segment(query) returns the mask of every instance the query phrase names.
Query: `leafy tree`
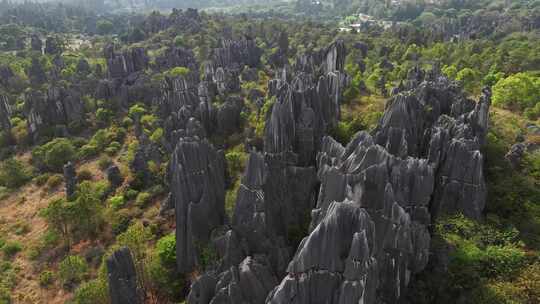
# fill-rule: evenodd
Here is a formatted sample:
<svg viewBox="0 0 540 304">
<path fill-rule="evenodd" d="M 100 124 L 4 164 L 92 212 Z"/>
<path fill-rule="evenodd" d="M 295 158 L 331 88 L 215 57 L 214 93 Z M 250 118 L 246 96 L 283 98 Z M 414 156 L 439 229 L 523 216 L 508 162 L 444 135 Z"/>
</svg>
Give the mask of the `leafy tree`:
<svg viewBox="0 0 540 304">
<path fill-rule="evenodd" d="M 10 188 L 17 188 L 23 185 L 31 179 L 31 174 L 27 168 L 19 161 L 14 158 L 10 158 L 2 163 L 0 166 L 0 185 Z"/>
<path fill-rule="evenodd" d="M 540 100 L 540 78 L 532 76 L 526 73 L 516 73 L 518 74 L 511 75 L 498 81 L 493 88 L 493 94 L 492 98 L 495 105 L 523 110 L 526 108 L 534 107 Z"/>
<path fill-rule="evenodd" d="M 74 160 L 76 153 L 75 148 L 71 141 L 65 138 L 57 138 L 39 147 L 35 148 L 32 152 L 32 160 L 38 167 L 56 172 L 61 172 L 63 168 L 63 165 L 70 161 Z"/>
<path fill-rule="evenodd" d="M 96 27 L 98 34 L 102 35 L 106 35 L 112 33 L 114 28 L 114 26 L 112 22 L 108 20 L 104 19 L 101 19 L 96 22 Z"/>
<path fill-rule="evenodd" d="M 472 92 L 473 89 L 477 87 L 476 82 L 477 72 L 469 68 L 464 68 L 458 72 L 456 76 L 456 80 L 462 83 L 464 89 L 469 92 Z"/>
<path fill-rule="evenodd" d="M 99 192 L 89 181 L 85 181 L 80 184 L 76 194 L 77 198 L 73 201 L 67 201 L 64 199 L 57 199 L 50 202 L 47 208 L 41 211 L 40 215 L 45 218 L 51 228 L 59 232 L 69 247 L 75 235 L 82 237 L 95 237 L 103 221 L 103 216 L 99 196 Z"/>
<path fill-rule="evenodd" d="M 59 265 L 58 275 L 62 285 L 66 287 L 70 287 L 83 281 L 86 277 L 88 273 L 89 269 L 88 265 L 82 257 L 74 255 L 68 255 Z"/>
</svg>

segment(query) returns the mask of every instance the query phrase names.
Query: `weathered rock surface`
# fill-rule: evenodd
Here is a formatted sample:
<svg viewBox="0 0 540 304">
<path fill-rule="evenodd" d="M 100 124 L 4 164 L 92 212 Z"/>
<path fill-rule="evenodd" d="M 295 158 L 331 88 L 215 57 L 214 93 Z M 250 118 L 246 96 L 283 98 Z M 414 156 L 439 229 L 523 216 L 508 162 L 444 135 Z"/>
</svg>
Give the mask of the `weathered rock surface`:
<svg viewBox="0 0 540 304">
<path fill-rule="evenodd" d="M 199 67 L 195 58 L 193 51 L 188 49 L 185 49 L 181 47 L 171 47 L 166 50 L 162 56 L 156 58 L 156 63 L 160 68 L 165 69 L 170 69 L 176 67 L 184 67 L 188 68 L 192 72 L 198 72 Z"/>
<path fill-rule="evenodd" d="M 37 58 L 33 58 L 32 57 L 31 66 L 26 69 L 26 73 L 28 76 L 32 84 L 38 84 L 36 85 L 42 84 L 47 81 L 47 78 L 44 70 L 40 62 Z"/>
<path fill-rule="evenodd" d="M 123 184 L 124 179 L 121 174 L 120 169 L 114 164 L 107 168 L 106 173 L 107 179 L 109 182 L 112 188 L 114 188 L 114 189 L 118 187 Z"/>
<path fill-rule="evenodd" d="M 177 266 L 179 271 L 188 272 L 198 265 L 199 254 L 203 246 L 209 242 L 211 233 L 217 227 L 223 225 L 225 218 L 224 204 L 225 194 L 225 160 L 223 152 L 216 150 L 208 141 L 194 137 L 184 137 L 179 139 L 170 162 L 169 172 L 170 188 L 176 211 Z"/>
<path fill-rule="evenodd" d="M 240 40 L 233 40 L 223 39 L 220 48 L 213 49 L 212 59 L 216 67 L 239 69 L 243 68 L 246 65 L 250 67 L 258 67 L 260 64 L 260 58 L 262 54 L 262 50 L 257 46 L 255 40 L 247 38 Z"/>
<path fill-rule="evenodd" d="M 1 131 L 7 131 L 11 130 L 11 107 L 8 100 L 7 96 L 0 95 L 0 123 Z"/>
<path fill-rule="evenodd" d="M 9 80 L 13 77 L 15 76 L 12 70 L 9 66 L 0 66 L 0 85 L 7 86 L 9 85 Z"/>
<path fill-rule="evenodd" d="M 106 261 L 108 275 L 109 291 L 111 302 L 111 304 L 138 304 L 142 302 L 137 286 L 137 276 L 136 271 L 131 253 L 127 247 L 123 247 L 112 254 Z"/>
<path fill-rule="evenodd" d="M 67 126 L 69 123 L 81 122 L 84 116 L 84 105 L 79 94 L 74 90 L 67 90 L 63 88 L 55 87 L 51 87 L 45 94 L 40 91 L 32 91 L 26 94 L 25 99 L 24 111 L 27 118 L 28 130 L 34 141 L 38 140 L 40 134 L 46 132 L 48 128 L 59 125 Z"/>
<path fill-rule="evenodd" d="M 311 232 L 302 242 L 287 269 L 288 274 L 269 296 L 266 303 L 397 303 L 405 291 L 411 276 L 425 268 L 429 259 L 430 236 L 427 228 L 432 219 L 443 214 L 459 212 L 474 218 L 480 217 L 485 203 L 485 187 L 482 171 L 482 155 L 479 149 L 485 139 L 490 101 L 490 92 L 486 90 L 478 103 L 465 98 L 455 85 L 444 78 L 439 77 L 433 81 L 422 81 L 412 90 L 399 94 L 389 102 L 379 126 L 372 136 L 360 131 L 345 148 L 328 136 L 323 139 L 321 152 L 317 155 L 318 173 L 321 183 L 317 205 L 312 214 Z M 410 78 L 418 81 L 416 76 Z"/>
<path fill-rule="evenodd" d="M 111 78 L 123 78 L 129 76 L 130 74 L 144 70 L 148 66 L 149 60 L 148 56 L 145 49 L 137 47 L 127 50 L 120 54 L 115 53 L 113 46 L 110 45 L 105 48 L 104 52 L 107 62 L 109 74 Z"/>
<path fill-rule="evenodd" d="M 46 38 L 45 46 L 44 50 L 46 54 L 52 55 L 61 54 L 63 50 L 62 47 L 61 43 L 58 38 L 50 36 Z"/>
<path fill-rule="evenodd" d="M 75 167 L 72 162 L 68 162 L 68 163 L 64 165 L 63 170 L 64 179 L 65 183 L 66 196 L 68 200 L 70 200 L 74 198 L 75 193 L 77 185 L 77 176 L 76 172 Z"/>
<path fill-rule="evenodd" d="M 309 68 L 314 74 L 298 71 L 296 77 L 292 77 L 287 67 L 280 72 L 280 78 L 269 83 L 271 93 L 276 99 L 266 123 L 265 142 L 264 153 L 251 152 L 238 193 L 231 225 L 225 233 L 213 240 L 218 253 L 221 258 L 217 267 L 209 269 L 193 283 L 188 303 L 263 303 L 275 283 L 284 275 L 293 250 L 307 232 L 310 220 L 310 211 L 316 204 L 319 183 L 315 166 L 315 157 L 327 128 L 338 120 L 339 116 L 338 104 L 344 77 L 339 78 L 341 58 L 344 54 L 340 51 L 330 52 L 326 61 L 326 50 L 322 54 L 318 62 L 307 62 L 316 66 Z M 333 70 L 325 74 L 323 65 Z"/>
<path fill-rule="evenodd" d="M 39 36 L 34 34 L 34 35 L 31 36 L 31 49 L 40 53 L 44 52 L 43 51 L 43 43 L 40 37 Z"/>
<path fill-rule="evenodd" d="M 237 97 L 229 97 L 217 110 L 217 131 L 222 134 L 229 135 L 240 129 L 241 123 L 241 119 L 240 114 L 244 106 L 243 98 Z"/>
</svg>

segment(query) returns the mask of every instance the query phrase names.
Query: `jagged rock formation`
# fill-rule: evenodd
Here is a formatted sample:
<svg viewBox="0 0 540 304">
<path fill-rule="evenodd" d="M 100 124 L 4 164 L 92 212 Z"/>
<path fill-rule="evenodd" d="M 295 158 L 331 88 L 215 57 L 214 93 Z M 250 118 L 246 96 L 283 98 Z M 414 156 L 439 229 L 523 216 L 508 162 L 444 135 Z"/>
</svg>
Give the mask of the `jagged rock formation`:
<svg viewBox="0 0 540 304">
<path fill-rule="evenodd" d="M 114 164 L 107 168 L 106 173 L 107 179 L 109 182 L 112 188 L 115 189 L 121 185 L 123 184 L 124 179 L 121 174 L 120 169 Z"/>
<path fill-rule="evenodd" d="M 68 163 L 64 165 L 63 170 L 64 179 L 65 183 L 66 195 L 67 199 L 69 200 L 73 199 L 75 194 L 77 183 L 77 178 L 76 171 L 75 167 L 72 162 L 68 162 Z"/>
<path fill-rule="evenodd" d="M 221 47 L 213 50 L 212 60 L 217 67 L 236 69 L 237 70 L 243 68 L 246 64 L 250 67 L 258 67 L 260 64 L 260 58 L 262 54 L 262 50 L 257 46 L 255 40 L 247 38 L 240 40 L 233 40 L 223 39 L 221 43 Z"/>
<path fill-rule="evenodd" d="M 225 192 L 225 158 L 223 152 L 217 150 L 206 140 L 195 137 L 183 137 L 178 142 L 171 158 L 169 169 L 169 176 L 171 192 L 176 212 L 176 227 L 177 261 L 178 270 L 182 272 L 191 272 L 198 264 L 199 255 L 210 239 L 211 232 L 216 228 L 224 224 L 225 216 L 224 206 Z"/>
<path fill-rule="evenodd" d="M 194 282 L 187 303 L 264 303 L 266 296 L 273 287 L 271 283 L 275 283 L 284 275 L 293 250 L 309 227 L 309 211 L 315 206 L 318 187 L 317 171 L 313 165 L 315 155 L 326 129 L 339 118 L 338 104 L 340 96 L 340 85 L 344 82 L 333 82 L 342 71 L 337 70 L 326 73 L 324 66 L 342 68 L 339 63 L 344 55 L 341 51 L 331 52 L 329 58 L 333 58 L 337 62 L 319 60 L 317 67 L 310 67 L 318 74 L 309 74 L 302 71 L 296 71 L 297 77 L 290 77 L 286 68 L 281 74 L 281 78 L 270 82 L 276 99 L 266 123 L 265 142 L 264 153 L 251 152 L 238 193 L 231 225 L 225 233 L 213 238 L 213 243 L 221 259 L 217 266 L 210 269 Z"/>
<path fill-rule="evenodd" d="M 79 94 L 74 90 L 69 90 L 57 87 L 51 87 L 45 94 L 40 91 L 32 91 L 26 94 L 25 98 L 24 111 L 27 118 L 28 130 L 34 141 L 38 140 L 40 135 L 48 132 L 50 127 L 61 125 L 66 126 L 72 123 L 78 123 L 82 121 L 84 114 L 84 105 Z"/>
<path fill-rule="evenodd" d="M 8 101 L 8 100 L 7 96 L 0 95 L 0 123 L 1 131 L 7 131 L 11 130 L 11 107 Z"/>
<path fill-rule="evenodd" d="M 188 68 L 191 72 L 198 72 L 199 67 L 195 58 L 193 51 L 189 49 L 185 49 L 181 47 L 171 47 L 166 50 L 162 56 L 156 58 L 156 65 L 163 69 L 168 69 L 176 67 L 184 67 Z"/>
<path fill-rule="evenodd" d="M 54 55 L 61 54 L 63 50 L 62 47 L 61 43 L 58 38 L 54 37 L 48 37 L 46 38 L 45 47 L 45 54 Z"/>
<path fill-rule="evenodd" d="M 8 86 L 9 84 L 9 80 L 13 77 L 15 76 L 12 70 L 9 66 L 0 66 L 0 85 L 4 86 Z"/>
<path fill-rule="evenodd" d="M 31 49 L 40 53 L 44 52 L 43 51 L 43 43 L 41 39 L 38 35 L 35 34 L 31 36 Z"/>
<path fill-rule="evenodd" d="M 107 258 L 106 262 L 108 274 L 108 282 L 111 304 L 138 304 L 142 302 L 137 286 L 137 276 L 135 267 L 131 253 L 127 247 L 124 247 L 114 252 L 110 257 Z"/>
<path fill-rule="evenodd" d="M 149 62 L 148 56 L 143 48 L 134 48 L 127 50 L 120 54 L 117 54 L 114 50 L 114 45 L 109 45 L 105 47 L 104 52 L 108 67 L 109 74 L 111 78 L 123 78 L 129 76 L 130 74 L 144 70 L 147 66 Z"/>
<path fill-rule="evenodd" d="M 41 64 L 37 58 L 32 58 L 31 65 L 30 67 L 26 69 L 26 73 L 28 76 L 32 84 L 38 84 L 36 85 L 42 84 L 47 81 L 47 78 L 44 70 Z"/>
<path fill-rule="evenodd" d="M 316 207 L 313 211 L 311 232 L 302 242 L 288 268 L 288 275 L 269 295 L 266 303 L 396 303 L 405 291 L 411 275 L 425 269 L 429 256 L 430 236 L 427 228 L 432 219 L 442 214 L 460 212 L 472 218 L 479 218 L 485 203 L 485 187 L 482 172 L 482 155 L 479 149 L 485 138 L 490 100 L 490 92 L 486 90 L 479 103 L 466 99 L 454 84 L 441 76 L 432 81 L 424 81 L 418 87 L 394 97 L 388 104 L 384 115 L 373 136 L 361 131 L 345 148 L 327 136 L 323 141 L 323 147 L 317 158 L 321 186 Z"/>
<path fill-rule="evenodd" d="M 237 97 L 229 97 L 225 102 L 217 108 L 216 119 L 217 127 L 217 131 L 222 134 L 229 135 L 240 129 L 241 119 L 240 114 L 244 106 L 243 98 Z"/>
<path fill-rule="evenodd" d="M 91 73 L 91 69 L 90 65 L 86 59 L 82 58 L 81 57 L 77 65 L 77 73 L 84 75 Z"/>
</svg>

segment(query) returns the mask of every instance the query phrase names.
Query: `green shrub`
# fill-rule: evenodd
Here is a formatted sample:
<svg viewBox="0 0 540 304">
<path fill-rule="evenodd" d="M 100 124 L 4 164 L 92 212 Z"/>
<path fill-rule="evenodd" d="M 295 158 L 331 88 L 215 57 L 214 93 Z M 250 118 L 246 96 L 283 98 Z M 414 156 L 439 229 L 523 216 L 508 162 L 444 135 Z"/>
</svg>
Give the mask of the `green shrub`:
<svg viewBox="0 0 540 304">
<path fill-rule="evenodd" d="M 120 143 L 116 141 L 114 141 L 109 144 L 109 146 L 105 149 L 105 153 L 106 151 L 107 155 L 112 156 L 116 155 L 121 149 L 121 147 L 122 147 Z"/>
<path fill-rule="evenodd" d="M 34 178 L 34 181 L 37 186 L 44 186 L 47 182 L 50 176 L 50 174 L 46 173 L 42 174 L 41 174 Z"/>
<path fill-rule="evenodd" d="M 156 245 L 156 252 L 162 264 L 167 267 L 174 267 L 176 264 L 176 238 L 174 233 L 172 233 L 159 239 Z"/>
<path fill-rule="evenodd" d="M 22 245 L 19 242 L 15 241 L 7 241 L 2 248 L 2 251 L 6 257 L 11 258 L 13 257 L 23 249 Z"/>
<path fill-rule="evenodd" d="M 498 81 L 493 87 L 493 93 L 492 98 L 494 105 L 505 107 L 516 108 L 522 110 L 529 108 L 534 107 L 540 99 L 540 78 L 531 75 L 526 73 L 516 73 L 518 74 L 511 75 Z"/>
<path fill-rule="evenodd" d="M 236 177 L 242 174 L 248 157 L 248 154 L 241 150 L 242 146 L 239 147 L 241 148 L 238 148 L 232 151 L 227 152 L 225 155 L 226 160 L 229 173 L 232 177 Z"/>
<path fill-rule="evenodd" d="M 97 184 L 93 184 L 89 181 L 85 181 L 80 184 L 76 193 L 76 199 L 73 201 L 67 201 L 64 199 L 57 199 L 50 202 L 47 208 L 41 210 L 39 215 L 45 218 L 50 228 L 58 232 L 68 244 L 73 240 L 74 236 L 78 236 L 86 238 L 96 236 L 103 222 L 103 214 Z"/>
<path fill-rule="evenodd" d="M 21 162 L 13 158 L 10 158 L 2 163 L 0 166 L 0 185 L 7 187 L 12 189 L 21 187 L 32 178 L 30 170 L 26 168 Z"/>
<path fill-rule="evenodd" d="M 131 189 L 127 189 L 125 193 L 125 198 L 128 200 L 132 200 L 134 199 L 138 196 L 139 192 L 137 190 L 133 189 L 129 188 Z"/>
<path fill-rule="evenodd" d="M 135 205 L 139 207 L 143 207 L 148 203 L 149 203 L 152 197 L 152 196 L 150 193 L 146 192 L 140 192 L 137 196 L 135 201 Z"/>
<path fill-rule="evenodd" d="M 113 164 L 112 160 L 108 157 L 107 156 L 103 156 L 99 158 L 98 163 L 98 167 L 103 171 L 104 171 L 108 168 Z"/>
<path fill-rule="evenodd" d="M 113 113 L 108 109 L 98 108 L 96 112 L 96 120 L 100 123 L 105 124 L 109 124 L 113 116 Z"/>
<path fill-rule="evenodd" d="M 84 170 L 80 170 L 77 174 L 77 179 L 79 182 L 86 181 L 91 181 L 93 177 L 93 175 L 91 171 L 87 169 L 82 169 Z"/>
<path fill-rule="evenodd" d="M 82 257 L 74 255 L 68 255 L 64 260 L 59 263 L 58 273 L 58 277 L 63 286 L 69 288 L 81 282 L 85 279 L 88 274 L 89 268 L 86 262 Z"/>
<path fill-rule="evenodd" d="M 157 128 L 151 135 L 149 139 L 155 143 L 159 144 L 160 143 L 162 139 L 164 134 L 164 130 L 161 128 Z"/>
<path fill-rule="evenodd" d="M 54 281 L 54 274 L 50 271 L 44 271 L 40 273 L 39 278 L 39 282 L 40 286 L 45 287 L 51 286 Z"/>
<path fill-rule="evenodd" d="M 185 279 L 181 274 L 176 271 L 176 241 L 175 234 L 173 233 L 159 239 L 154 250 L 150 256 L 150 261 L 147 266 L 147 272 L 152 283 L 153 289 L 157 291 L 158 294 L 162 294 L 173 300 L 180 300 L 182 295 L 181 291 L 185 285 Z"/>
<path fill-rule="evenodd" d="M 57 138 L 39 147 L 35 148 L 32 152 L 32 162 L 39 168 L 56 172 L 62 172 L 64 164 L 75 159 L 76 153 L 75 147 L 68 139 L 62 138 Z"/>
<path fill-rule="evenodd" d="M 109 199 L 109 203 L 112 208 L 116 210 L 120 209 L 121 208 L 125 205 L 126 201 L 123 195 L 117 195 L 110 198 Z"/>
<path fill-rule="evenodd" d="M 81 284 L 74 292 L 73 300 L 72 300 L 74 304 L 107 304 L 110 302 L 107 282 L 103 279 L 99 278 Z"/>
<path fill-rule="evenodd" d="M 190 71 L 188 68 L 184 67 L 175 67 L 165 72 L 165 74 L 166 76 L 174 78 L 179 77 L 183 77 L 187 76 L 190 72 Z"/>
<path fill-rule="evenodd" d="M 63 181 L 63 176 L 59 174 L 56 174 L 49 176 L 46 186 L 48 190 L 52 190 L 55 189 L 61 185 Z"/>
</svg>

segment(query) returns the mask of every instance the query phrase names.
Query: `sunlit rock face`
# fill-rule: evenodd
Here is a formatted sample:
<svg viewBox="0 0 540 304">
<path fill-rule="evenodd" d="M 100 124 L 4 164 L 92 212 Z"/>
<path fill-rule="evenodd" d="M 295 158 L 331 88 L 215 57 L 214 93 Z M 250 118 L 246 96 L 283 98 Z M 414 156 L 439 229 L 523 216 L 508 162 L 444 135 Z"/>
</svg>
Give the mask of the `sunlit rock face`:
<svg viewBox="0 0 540 304">
<path fill-rule="evenodd" d="M 321 184 L 316 208 L 312 212 L 311 232 L 302 242 L 287 269 L 288 275 L 269 295 L 266 303 L 396 303 L 404 293 L 411 276 L 425 268 L 429 257 L 430 235 L 427 228 L 433 219 L 444 214 L 461 213 L 473 218 L 479 218 L 485 205 L 486 189 L 483 174 L 483 156 L 479 148 L 485 140 L 490 102 L 490 92 L 486 89 L 478 103 L 466 98 L 453 83 L 442 77 L 436 77 L 428 81 L 421 81 L 417 86 L 394 97 L 388 104 L 379 126 L 372 135 L 360 131 L 345 148 L 328 136 L 323 139 L 322 148 L 317 157 L 318 173 Z"/>
<path fill-rule="evenodd" d="M 315 208 L 319 184 L 316 167 L 316 154 L 321 148 L 323 136 L 339 120 L 339 101 L 346 79 L 342 70 L 343 49 L 338 42 L 323 51 L 317 60 L 307 63 L 315 66 L 305 68 L 314 73 L 286 68 L 280 72 L 280 78 L 270 81 L 270 96 L 275 96 L 275 102 L 267 117 L 264 139 L 264 149 L 260 152 L 251 152 L 237 196 L 237 200 L 231 222 L 225 232 L 211 240 L 220 258 L 216 266 L 209 269 L 193 283 L 187 303 L 264 303 L 269 293 L 287 273 L 287 266 L 296 247 L 309 230 L 311 208 Z M 218 126 L 234 126 L 235 109 L 231 99 L 217 109 Z M 211 66 L 206 66 L 209 75 L 215 75 Z"/>
<path fill-rule="evenodd" d="M 57 87 L 51 87 L 44 93 L 40 91 L 31 91 L 25 94 L 24 112 L 27 119 L 28 131 L 34 142 L 37 142 L 43 134 L 50 133 L 51 128 L 57 126 L 62 126 L 65 133 L 68 133 L 67 126 L 72 123 L 80 123 L 83 119 L 85 111 L 83 102 L 78 92 L 74 90 Z"/>
<path fill-rule="evenodd" d="M 215 149 L 208 141 L 194 137 L 183 137 L 178 142 L 171 158 L 169 170 L 171 192 L 176 212 L 176 220 L 177 262 L 178 270 L 186 273 L 191 271 L 199 264 L 198 257 L 202 246 L 209 241 L 212 230 L 223 224 L 225 215 L 224 207 L 225 193 L 225 159 L 223 153 Z"/>
</svg>

